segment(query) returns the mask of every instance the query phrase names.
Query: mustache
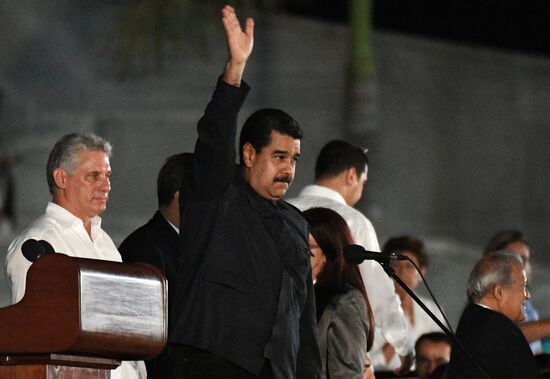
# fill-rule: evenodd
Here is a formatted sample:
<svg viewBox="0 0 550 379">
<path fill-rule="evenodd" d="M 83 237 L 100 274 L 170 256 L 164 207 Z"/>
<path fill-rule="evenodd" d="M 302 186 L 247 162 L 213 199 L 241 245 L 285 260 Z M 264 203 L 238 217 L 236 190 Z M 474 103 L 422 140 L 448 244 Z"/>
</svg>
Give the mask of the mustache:
<svg viewBox="0 0 550 379">
<path fill-rule="evenodd" d="M 283 175 L 275 177 L 274 182 L 281 182 L 289 184 L 291 183 L 293 178 L 289 175 Z"/>
</svg>

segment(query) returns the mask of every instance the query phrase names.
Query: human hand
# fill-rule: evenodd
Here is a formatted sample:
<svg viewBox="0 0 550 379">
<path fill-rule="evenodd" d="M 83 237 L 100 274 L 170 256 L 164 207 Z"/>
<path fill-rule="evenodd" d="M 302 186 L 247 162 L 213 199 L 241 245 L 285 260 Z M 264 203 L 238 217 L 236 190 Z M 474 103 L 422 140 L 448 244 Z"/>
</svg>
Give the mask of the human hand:
<svg viewBox="0 0 550 379">
<path fill-rule="evenodd" d="M 376 379 L 371 363 L 370 357 L 367 354 L 364 365 L 363 379 Z"/>
<path fill-rule="evenodd" d="M 245 25 L 244 32 L 241 26 L 239 20 L 233 7 L 226 5 L 222 10 L 222 22 L 224 27 L 228 49 L 229 57 L 224 74 L 223 78 L 227 83 L 238 86 L 240 82 L 245 65 L 252 51 L 253 47 L 254 22 L 252 18 L 247 18 Z"/>
<path fill-rule="evenodd" d="M 411 351 L 411 353 L 405 356 L 399 356 L 401 362 L 401 366 L 395 370 L 394 371 L 396 375 L 403 375 L 409 372 L 414 362 L 414 355 Z"/>
</svg>

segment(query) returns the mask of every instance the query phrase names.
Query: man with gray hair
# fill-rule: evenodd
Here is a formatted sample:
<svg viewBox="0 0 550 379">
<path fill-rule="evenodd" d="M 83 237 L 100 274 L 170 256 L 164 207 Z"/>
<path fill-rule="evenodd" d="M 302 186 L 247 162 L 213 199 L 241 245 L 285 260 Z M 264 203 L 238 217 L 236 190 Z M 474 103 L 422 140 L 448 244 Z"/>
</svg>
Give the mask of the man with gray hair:
<svg viewBox="0 0 550 379">
<path fill-rule="evenodd" d="M 472 379 L 489 377 L 507 379 L 522 379 L 541 378 L 536 361 L 525 338 L 516 323 L 525 319 L 524 302 L 530 297 L 526 287 L 526 276 L 523 263 L 517 255 L 504 252 L 497 252 L 485 256 L 478 261 L 468 279 L 467 292 L 469 303 L 462 314 L 457 330 L 457 337 L 463 346 L 486 372 L 486 374 L 470 359 L 459 346 L 453 344 L 448 375 L 449 379 L 467 378 Z"/>
<path fill-rule="evenodd" d="M 52 201 L 48 203 L 45 213 L 33 222 L 10 244 L 6 258 L 6 273 L 11 290 L 13 303 L 20 301 L 25 292 L 26 274 L 32 263 L 23 256 L 21 249 L 24 242 L 29 239 L 44 240 L 53 246 L 54 251 L 81 258 L 89 258 L 121 262 L 121 257 L 112 240 L 102 228 L 99 215 L 105 211 L 110 190 L 110 181 L 111 169 L 109 159 L 111 155 L 111 144 L 102 138 L 94 135 L 73 133 L 64 136 L 58 140 L 49 156 L 46 173 L 49 190 L 52 195 Z M 112 371 L 111 378 L 131 379 L 146 378 L 145 366 L 142 361 L 136 362 L 124 361 L 118 369 Z"/>
</svg>

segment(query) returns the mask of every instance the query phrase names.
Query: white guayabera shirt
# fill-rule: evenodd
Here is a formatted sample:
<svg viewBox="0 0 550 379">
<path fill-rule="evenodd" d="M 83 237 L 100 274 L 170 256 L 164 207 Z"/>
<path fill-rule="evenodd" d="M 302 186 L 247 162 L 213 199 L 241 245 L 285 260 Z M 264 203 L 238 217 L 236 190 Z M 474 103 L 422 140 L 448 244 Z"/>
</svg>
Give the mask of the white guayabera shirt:
<svg viewBox="0 0 550 379">
<path fill-rule="evenodd" d="M 399 355 L 405 356 L 413 351 L 413 343 L 408 332 L 407 322 L 400 305 L 400 300 L 395 291 L 394 283 L 385 272 L 378 262 L 367 260 L 359 265 L 360 272 L 369 298 L 375 322 L 375 338 L 371 355 L 381 348 L 386 341 L 391 344 Z M 334 210 L 344 218 L 351 231 L 354 243 L 363 246 L 366 250 L 379 252 L 380 248 L 374 227 L 370 221 L 359 211 L 347 205 L 343 197 L 337 192 L 324 186 L 314 185 L 308 185 L 300 192 L 299 196 L 286 201 L 303 211 L 313 207 L 324 207 Z"/>
<path fill-rule="evenodd" d="M 25 258 L 20 250 L 22 245 L 27 239 L 45 240 L 50 243 L 56 252 L 63 253 L 67 255 L 82 258 L 89 258 L 121 262 L 121 257 L 111 238 L 101 227 L 101 218 L 98 216 L 92 219 L 91 238 L 85 230 L 82 220 L 76 217 L 71 213 L 59 205 L 49 202 L 44 214 L 37 219 L 27 228 L 10 244 L 6 258 L 6 272 L 12 295 L 12 303 L 17 303 L 24 296 L 27 271 L 32 263 Z M 119 367 L 111 372 L 111 379 L 145 379 L 147 374 L 143 361 L 123 361 Z"/>
</svg>

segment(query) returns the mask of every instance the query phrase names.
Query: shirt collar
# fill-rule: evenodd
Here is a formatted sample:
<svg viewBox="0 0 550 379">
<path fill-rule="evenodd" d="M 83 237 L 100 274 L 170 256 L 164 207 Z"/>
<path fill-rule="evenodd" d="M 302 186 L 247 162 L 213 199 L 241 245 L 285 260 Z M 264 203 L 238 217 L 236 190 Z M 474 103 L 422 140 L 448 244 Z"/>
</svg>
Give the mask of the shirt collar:
<svg viewBox="0 0 550 379">
<path fill-rule="evenodd" d="M 83 221 L 64 208 L 59 205 L 49 201 L 46 210 L 46 214 L 50 215 L 55 218 L 61 227 L 68 228 L 75 226 L 79 226 L 84 227 Z M 94 216 L 91 221 L 91 229 L 92 239 L 95 234 L 101 227 L 101 218 L 98 216 Z"/>
<path fill-rule="evenodd" d="M 314 184 L 306 186 L 301 192 L 300 196 L 304 195 L 305 196 L 312 196 L 319 197 L 328 198 L 343 204 L 346 204 L 346 202 L 340 193 L 334 190 L 324 186 Z"/>
<path fill-rule="evenodd" d="M 484 304 L 478 303 L 473 303 L 483 308 L 488 309 L 494 311 L 495 311 L 495 310 L 488 306 Z"/>
<path fill-rule="evenodd" d="M 161 212 L 161 215 L 166 222 L 177 232 L 178 235 L 179 233 L 179 228 L 168 220 L 167 218 L 163 216 Z"/>
</svg>

